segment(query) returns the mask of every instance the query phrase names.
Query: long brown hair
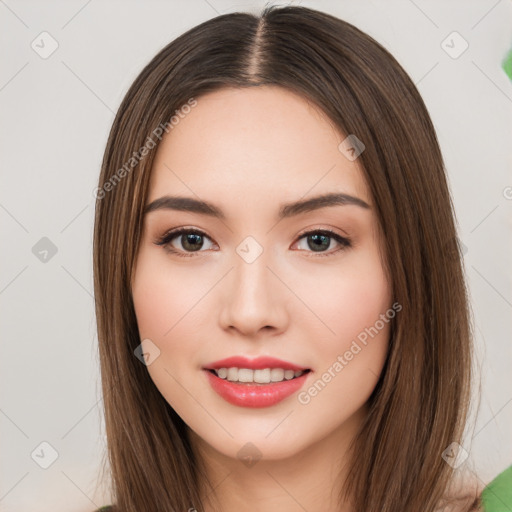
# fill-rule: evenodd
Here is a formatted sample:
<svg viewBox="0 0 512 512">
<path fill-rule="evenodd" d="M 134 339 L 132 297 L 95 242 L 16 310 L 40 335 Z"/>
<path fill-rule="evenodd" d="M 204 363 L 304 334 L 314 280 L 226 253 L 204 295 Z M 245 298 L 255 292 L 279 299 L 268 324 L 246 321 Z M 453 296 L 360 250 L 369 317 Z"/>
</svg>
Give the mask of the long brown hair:
<svg viewBox="0 0 512 512">
<path fill-rule="evenodd" d="M 130 285 L 141 236 L 143 215 L 152 164 L 162 130 L 183 106 L 200 100 L 201 95 L 225 87 L 246 87 L 273 84 L 301 95 L 321 108 L 343 134 L 355 134 L 366 146 L 359 157 L 383 234 L 383 248 L 394 299 L 402 305 L 402 312 L 393 319 L 387 361 L 369 402 L 369 412 L 354 442 L 344 494 L 358 510 L 369 512 L 432 512 L 442 505 L 455 470 L 441 455 L 453 442 L 462 442 L 470 395 L 472 351 L 472 327 L 454 213 L 439 145 L 428 111 L 415 85 L 392 55 L 370 36 L 334 16 L 308 8 L 267 6 L 259 17 L 248 13 L 232 13 L 215 17 L 187 31 L 162 49 L 140 73 L 122 101 L 108 139 L 98 186 L 94 232 L 94 284 L 106 433 L 115 509 L 122 512 L 203 510 L 199 491 L 206 477 L 192 450 L 183 421 L 161 395 L 134 351 L 140 344 Z M 479 505 L 478 492 L 459 509 L 472 510 Z"/>
</svg>

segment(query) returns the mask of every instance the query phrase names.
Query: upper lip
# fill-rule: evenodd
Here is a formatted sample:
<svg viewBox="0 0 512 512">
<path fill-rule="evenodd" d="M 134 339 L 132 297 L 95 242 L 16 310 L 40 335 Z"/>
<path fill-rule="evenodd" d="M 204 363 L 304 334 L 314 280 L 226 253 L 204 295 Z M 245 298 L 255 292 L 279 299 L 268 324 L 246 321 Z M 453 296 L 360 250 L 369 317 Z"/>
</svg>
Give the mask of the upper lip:
<svg viewBox="0 0 512 512">
<path fill-rule="evenodd" d="M 252 359 L 242 356 L 233 356 L 210 363 L 203 368 L 209 370 L 224 368 L 231 368 L 231 367 L 252 369 L 281 368 L 285 370 L 303 371 L 308 369 L 308 368 L 276 358 L 268 356 L 262 356 Z"/>
</svg>

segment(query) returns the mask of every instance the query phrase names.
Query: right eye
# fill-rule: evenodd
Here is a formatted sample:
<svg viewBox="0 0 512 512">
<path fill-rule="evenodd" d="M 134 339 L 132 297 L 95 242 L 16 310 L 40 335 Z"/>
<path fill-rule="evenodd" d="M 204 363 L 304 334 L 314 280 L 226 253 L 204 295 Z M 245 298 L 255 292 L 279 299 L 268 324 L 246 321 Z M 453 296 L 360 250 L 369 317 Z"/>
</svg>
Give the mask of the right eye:
<svg viewBox="0 0 512 512">
<path fill-rule="evenodd" d="M 187 257 L 194 256 L 194 252 L 205 252 L 200 250 L 204 243 L 204 239 L 210 240 L 205 233 L 197 229 L 185 228 L 178 228 L 167 232 L 154 243 L 157 245 L 162 246 L 168 251 L 179 256 Z M 181 248 L 177 248 L 172 245 L 173 239 L 178 239 Z"/>
</svg>

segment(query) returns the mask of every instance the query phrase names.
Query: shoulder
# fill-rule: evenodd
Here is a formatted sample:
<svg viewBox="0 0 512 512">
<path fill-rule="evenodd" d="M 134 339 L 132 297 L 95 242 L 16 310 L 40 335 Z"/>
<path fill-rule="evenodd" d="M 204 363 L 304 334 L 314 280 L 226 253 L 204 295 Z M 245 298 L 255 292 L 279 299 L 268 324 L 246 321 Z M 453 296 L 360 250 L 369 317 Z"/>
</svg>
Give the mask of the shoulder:
<svg viewBox="0 0 512 512">
<path fill-rule="evenodd" d="M 506 469 L 495 477 L 490 483 L 486 485 L 482 492 L 481 497 L 483 509 L 486 512 L 498 512 L 512 510 L 512 465 Z"/>
<path fill-rule="evenodd" d="M 95 510 L 94 512 L 111 512 L 113 511 L 113 507 L 110 505 L 101 507 L 100 508 Z"/>
</svg>

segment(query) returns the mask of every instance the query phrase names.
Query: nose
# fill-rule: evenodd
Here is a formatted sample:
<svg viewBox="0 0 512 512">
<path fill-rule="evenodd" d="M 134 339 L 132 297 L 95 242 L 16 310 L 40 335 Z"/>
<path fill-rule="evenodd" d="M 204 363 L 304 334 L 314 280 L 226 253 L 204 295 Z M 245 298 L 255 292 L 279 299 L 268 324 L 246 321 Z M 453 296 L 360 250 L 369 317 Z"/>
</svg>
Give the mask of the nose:
<svg viewBox="0 0 512 512">
<path fill-rule="evenodd" d="M 261 332 L 268 331 L 275 335 L 286 329 L 289 317 L 287 309 L 290 292 L 277 276 L 277 272 L 269 267 L 265 252 L 250 264 L 235 254 L 234 259 L 234 267 L 224 281 L 221 300 L 221 309 L 219 319 L 222 329 L 236 331 L 245 337 L 257 337 Z"/>
</svg>

